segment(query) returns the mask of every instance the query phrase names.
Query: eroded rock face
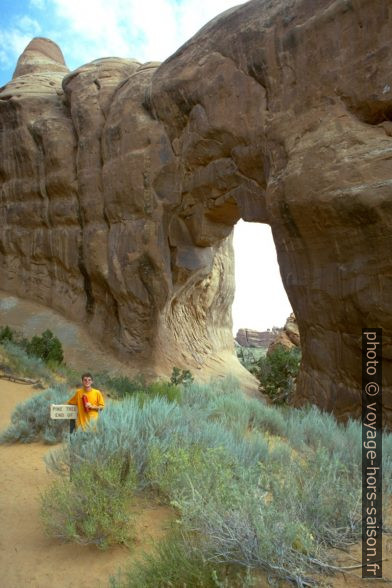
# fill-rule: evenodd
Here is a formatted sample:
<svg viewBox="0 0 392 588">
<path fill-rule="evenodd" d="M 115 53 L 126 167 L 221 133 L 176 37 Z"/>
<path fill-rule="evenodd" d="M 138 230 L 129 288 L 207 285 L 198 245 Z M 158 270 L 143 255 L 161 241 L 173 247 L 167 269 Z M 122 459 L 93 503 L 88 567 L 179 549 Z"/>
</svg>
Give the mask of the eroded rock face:
<svg viewBox="0 0 392 588">
<path fill-rule="evenodd" d="M 291 313 L 287 319 L 284 327 L 277 332 L 268 348 L 268 354 L 275 350 L 278 346 L 282 346 L 289 350 L 300 346 L 300 338 L 298 326 L 294 313 Z"/>
<path fill-rule="evenodd" d="M 152 78 L 158 66 L 155 62 L 142 65 L 134 60 L 111 58 L 97 60 L 70 73 L 65 66 L 61 51 L 50 41 L 39 39 L 31 42 L 19 60 L 14 79 L 0 92 L 0 118 L 4 129 L 0 170 L 2 184 L 0 241 L 1 289 L 38 301 L 87 326 L 88 331 L 105 347 L 115 351 L 128 365 L 159 374 L 170 373 L 174 365 L 205 375 L 235 372 L 249 389 L 257 387 L 254 379 L 234 358 L 231 323 L 234 277 L 231 236 L 232 224 L 226 223 L 217 235 L 197 239 L 197 226 L 192 228 L 182 214 L 185 208 L 178 178 L 178 163 L 163 125 L 152 117 L 148 105 Z"/>
<path fill-rule="evenodd" d="M 391 7 L 387 1 L 307 0 L 253 0 L 214 19 L 162 65 L 140 65 L 131 60 L 98 60 L 65 76 L 60 88 L 62 60 L 52 48 L 43 50 L 48 70 L 20 70 L 31 58 L 21 58 L 15 79 L 0 93 L 0 115 L 4 129 L 1 166 L 2 195 L 0 256 L 4 289 L 34 298 L 88 323 L 88 330 L 130 360 L 193 367 L 216 363 L 221 372 L 232 349 L 230 312 L 233 280 L 230 234 L 238 218 L 271 224 L 283 281 L 299 325 L 303 358 L 295 402 L 311 401 L 343 418 L 361 413 L 361 327 L 383 327 L 384 419 L 392 421 L 392 335 L 391 259 L 388 253 L 391 241 L 391 144 L 392 82 L 390 78 Z"/>
<path fill-rule="evenodd" d="M 392 86 L 390 75 L 391 6 L 386 2 L 327 0 L 282 2 L 255 0 L 223 14 L 209 24 L 159 68 L 153 79 L 153 102 L 155 115 L 164 122 L 192 191 L 196 189 L 197 179 L 210 170 L 231 170 L 221 173 L 215 172 L 214 189 L 223 176 L 227 184 L 235 176 L 235 186 L 230 185 L 212 204 L 210 195 L 197 193 L 198 206 L 204 201 L 203 217 L 220 222 L 231 210 L 234 220 L 237 208 L 243 218 L 269 223 L 272 228 L 284 285 L 298 321 L 303 359 L 297 387 L 296 403 L 313 402 L 343 418 L 361 415 L 361 328 L 368 326 L 383 327 L 384 418 L 391 423 L 392 399 L 392 333 L 391 260 L 390 256 L 392 189 L 389 155 L 392 146 L 388 121 L 392 110 Z M 210 154 L 210 161 L 199 152 Z"/>
</svg>

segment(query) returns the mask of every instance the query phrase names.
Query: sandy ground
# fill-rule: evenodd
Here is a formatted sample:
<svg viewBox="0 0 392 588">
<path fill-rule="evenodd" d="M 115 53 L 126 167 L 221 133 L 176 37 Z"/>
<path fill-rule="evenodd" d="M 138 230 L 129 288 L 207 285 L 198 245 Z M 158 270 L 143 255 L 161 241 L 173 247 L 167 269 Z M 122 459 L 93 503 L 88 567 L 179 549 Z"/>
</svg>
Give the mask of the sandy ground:
<svg viewBox="0 0 392 588">
<path fill-rule="evenodd" d="M 169 509 L 140 500 L 137 504 L 139 512 L 136 524 L 139 539 L 131 552 L 124 547 L 118 547 L 102 552 L 91 546 L 81 546 L 70 544 L 62 544 L 45 536 L 39 519 L 40 495 L 50 483 L 52 478 L 46 471 L 43 456 L 51 449 L 47 446 L 39 443 L 32 444 L 0 446 L 0 588 L 89 588 L 108 587 L 110 576 L 115 574 L 120 567 L 125 569 L 130 561 L 141 557 L 142 552 L 152 550 L 152 540 L 162 537 L 169 526 L 172 513 Z M 4 429 L 9 423 L 11 413 L 15 405 L 37 392 L 30 387 L 13 383 L 0 379 L 0 395 L 1 401 L 0 430 Z"/>
</svg>

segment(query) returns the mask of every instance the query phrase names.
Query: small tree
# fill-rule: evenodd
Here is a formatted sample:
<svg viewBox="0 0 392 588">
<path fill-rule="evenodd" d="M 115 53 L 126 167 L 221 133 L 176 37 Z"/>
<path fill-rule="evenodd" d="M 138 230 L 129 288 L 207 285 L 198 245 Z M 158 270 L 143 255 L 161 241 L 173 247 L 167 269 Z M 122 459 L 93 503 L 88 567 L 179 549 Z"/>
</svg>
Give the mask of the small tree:
<svg viewBox="0 0 392 588">
<path fill-rule="evenodd" d="M 8 341 L 12 342 L 14 338 L 14 334 L 10 327 L 8 326 L 4 326 L 6 327 L 1 327 L 0 332 L 0 343 L 2 343 L 6 341 Z"/>
<path fill-rule="evenodd" d="M 63 352 L 61 342 L 50 330 L 46 330 L 41 336 L 33 336 L 30 342 L 27 343 L 27 348 L 26 350 L 29 355 L 35 356 L 40 358 L 47 363 L 50 362 L 63 363 Z"/>
<path fill-rule="evenodd" d="M 296 379 L 299 369 L 301 357 L 301 352 L 299 348 L 285 349 L 282 345 L 278 345 L 272 352 L 261 358 L 257 363 L 257 370 L 255 374 L 258 378 L 260 382 L 260 390 L 265 393 L 276 403 L 281 403 L 288 402 L 294 389 Z"/>
<path fill-rule="evenodd" d="M 170 383 L 175 385 L 182 384 L 186 385 L 191 383 L 195 380 L 194 379 L 190 371 L 191 370 L 181 370 L 177 367 L 173 367 L 172 373 L 171 376 Z"/>
</svg>

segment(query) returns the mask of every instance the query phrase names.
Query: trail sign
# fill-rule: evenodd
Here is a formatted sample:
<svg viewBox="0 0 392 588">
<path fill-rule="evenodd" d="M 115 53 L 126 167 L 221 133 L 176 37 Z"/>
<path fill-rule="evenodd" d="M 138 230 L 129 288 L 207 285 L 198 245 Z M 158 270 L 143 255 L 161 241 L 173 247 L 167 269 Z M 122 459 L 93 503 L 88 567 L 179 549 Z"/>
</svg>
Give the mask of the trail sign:
<svg viewBox="0 0 392 588">
<path fill-rule="evenodd" d="M 62 405 L 50 404 L 50 415 L 51 419 L 76 419 L 78 410 L 77 406 L 73 405 Z"/>
</svg>

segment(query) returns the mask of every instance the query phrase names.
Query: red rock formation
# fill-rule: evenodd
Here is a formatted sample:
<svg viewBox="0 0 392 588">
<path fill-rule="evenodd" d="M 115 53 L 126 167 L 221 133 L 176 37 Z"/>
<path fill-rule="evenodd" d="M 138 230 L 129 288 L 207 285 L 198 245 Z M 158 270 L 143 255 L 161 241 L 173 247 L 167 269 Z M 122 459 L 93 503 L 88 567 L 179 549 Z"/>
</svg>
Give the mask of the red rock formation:
<svg viewBox="0 0 392 588">
<path fill-rule="evenodd" d="M 2 155 L 0 165 L 2 197 L 0 239 L 1 289 L 42 303 L 85 325 L 92 336 L 132 366 L 169 374 L 173 366 L 214 374 L 230 371 L 237 374 L 249 388 L 255 388 L 255 381 L 235 359 L 231 331 L 231 308 L 234 284 L 231 227 L 217 240 L 211 237 L 209 243 L 195 243 L 186 222 L 177 212 L 181 207 L 181 196 L 175 176 L 173 151 L 163 126 L 151 116 L 147 105 L 152 77 L 158 65 L 153 63 L 142 65 L 134 60 L 110 58 L 97 60 L 70 73 L 64 65 L 61 51 L 50 41 L 39 39 L 31 42 L 19 60 L 14 79 L 0 92 L 0 117 L 3 127 Z"/>
<path fill-rule="evenodd" d="M 300 338 L 299 331 L 296 319 L 294 313 L 291 313 L 286 322 L 283 328 L 275 335 L 268 348 L 267 354 L 272 352 L 278 346 L 282 346 L 287 349 L 291 349 L 300 346 Z"/>
<path fill-rule="evenodd" d="M 295 402 L 311 401 L 343 418 L 361 413 L 361 328 L 382 326 L 385 420 L 392 419 L 392 298 L 390 294 L 391 191 L 390 166 L 392 97 L 390 67 L 392 7 L 386 0 L 350 2 L 343 0 L 253 0 L 214 19 L 161 66 L 141 66 L 130 60 L 98 60 L 65 77 L 62 91 L 59 83 L 64 65 L 52 45 L 41 51 L 48 70 L 20 70 L 31 58 L 21 58 L 16 77 L 0 94 L 0 117 L 3 126 L 0 171 L 2 194 L 0 252 L 3 287 L 9 291 L 34 298 L 88 323 L 89 331 L 128 358 L 140 357 L 147 362 L 201 366 L 227 357 L 232 349 L 230 310 L 233 284 L 230 247 L 231 226 L 239 219 L 271 224 L 284 285 L 298 322 L 303 358 Z"/>
<path fill-rule="evenodd" d="M 270 344 L 276 337 L 276 333 L 271 331 L 267 331 L 261 332 L 250 329 L 242 329 L 244 328 L 238 330 L 235 339 L 240 346 L 247 347 L 259 347 L 268 348 Z"/>
<path fill-rule="evenodd" d="M 210 23 L 159 68 L 153 79 L 153 113 L 163 121 L 180 161 L 184 182 L 195 203 L 189 213 L 203 223 L 224 221 L 231 213 L 231 223 L 238 217 L 271 224 L 283 282 L 298 321 L 303 359 L 296 392 L 296 403 L 311 401 L 343 418 L 361 413 L 361 328 L 368 326 L 383 327 L 384 420 L 392 421 L 392 298 L 390 294 L 391 257 L 386 254 L 391 242 L 391 174 L 389 162 L 391 139 L 387 128 L 392 106 L 392 86 L 390 82 L 391 4 L 385 1 L 304 0 L 264 2 L 253 1 L 228 11 Z M 198 186 L 201 177 L 208 177 L 214 191 L 201 190 Z"/>
</svg>

